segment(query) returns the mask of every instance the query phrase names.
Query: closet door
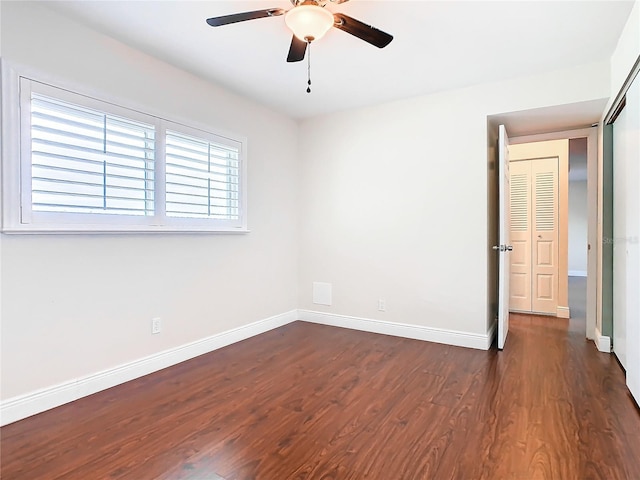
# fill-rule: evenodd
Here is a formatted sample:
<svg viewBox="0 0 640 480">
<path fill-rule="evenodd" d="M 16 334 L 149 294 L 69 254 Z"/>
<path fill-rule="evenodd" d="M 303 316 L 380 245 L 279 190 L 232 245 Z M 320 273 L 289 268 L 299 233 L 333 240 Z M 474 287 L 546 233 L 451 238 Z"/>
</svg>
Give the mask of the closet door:
<svg viewBox="0 0 640 480">
<path fill-rule="evenodd" d="M 614 148 L 613 155 L 613 306 L 613 349 L 620 362 L 627 371 L 627 385 L 638 402 L 640 395 L 640 214 L 640 82 L 636 77 L 626 94 L 626 104 L 613 125 Z"/>
<path fill-rule="evenodd" d="M 627 152 L 630 163 L 629 173 L 631 185 L 627 207 L 629 208 L 628 231 L 631 236 L 630 242 L 628 243 L 629 253 L 628 257 L 629 265 L 627 272 L 627 284 L 629 288 L 627 299 L 627 357 L 628 365 L 626 378 L 628 387 L 636 401 L 640 405 L 640 247 L 639 243 L 640 233 L 640 77 L 636 77 L 626 95 L 628 114 L 628 122 L 629 134 L 627 146 Z"/>
<path fill-rule="evenodd" d="M 556 315 L 558 304 L 559 258 L 559 235 L 558 220 L 559 216 L 558 201 L 558 157 L 538 159 L 531 162 L 533 219 L 532 226 L 532 312 Z"/>
<path fill-rule="evenodd" d="M 511 202 L 510 215 L 510 238 L 513 249 L 511 253 L 510 291 L 509 309 L 515 311 L 531 312 L 531 291 L 531 233 L 531 161 L 526 161 L 510 162 L 510 198 Z"/>
<path fill-rule="evenodd" d="M 613 126 L 614 140 L 613 171 L 613 232 L 614 238 L 610 240 L 613 242 L 613 349 L 622 366 L 627 369 L 626 349 L 627 323 L 627 306 L 626 301 L 628 293 L 627 282 L 627 257 L 628 253 L 626 241 L 628 237 L 627 230 L 627 220 L 629 215 L 627 211 L 627 203 L 629 195 L 629 178 L 626 171 L 628 162 L 626 149 L 627 123 L 627 115 L 629 110 L 626 106 L 619 115 Z"/>
<path fill-rule="evenodd" d="M 513 248 L 511 259 L 510 302 L 510 309 L 514 311 L 530 312 L 556 315 L 558 303 L 559 258 L 558 157 L 511 162 L 511 241 Z"/>
</svg>

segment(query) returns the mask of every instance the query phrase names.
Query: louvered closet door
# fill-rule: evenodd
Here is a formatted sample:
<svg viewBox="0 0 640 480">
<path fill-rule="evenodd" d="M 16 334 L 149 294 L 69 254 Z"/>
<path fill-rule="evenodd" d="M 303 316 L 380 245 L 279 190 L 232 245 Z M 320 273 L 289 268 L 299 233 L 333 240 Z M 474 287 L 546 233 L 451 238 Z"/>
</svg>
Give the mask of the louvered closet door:
<svg viewBox="0 0 640 480">
<path fill-rule="evenodd" d="M 559 256 L 558 227 L 558 157 L 545 159 L 539 159 L 531 161 L 532 192 L 531 190 L 533 212 L 532 233 L 532 312 L 543 313 L 556 315 L 558 303 Z"/>
<path fill-rule="evenodd" d="M 513 249 L 511 253 L 510 290 L 509 308 L 513 311 L 523 311 L 530 312 L 532 307 L 531 288 L 531 273 L 532 269 L 531 260 L 531 186 L 531 161 L 526 161 L 510 162 L 510 197 L 511 201 L 510 216 L 510 238 Z"/>
</svg>

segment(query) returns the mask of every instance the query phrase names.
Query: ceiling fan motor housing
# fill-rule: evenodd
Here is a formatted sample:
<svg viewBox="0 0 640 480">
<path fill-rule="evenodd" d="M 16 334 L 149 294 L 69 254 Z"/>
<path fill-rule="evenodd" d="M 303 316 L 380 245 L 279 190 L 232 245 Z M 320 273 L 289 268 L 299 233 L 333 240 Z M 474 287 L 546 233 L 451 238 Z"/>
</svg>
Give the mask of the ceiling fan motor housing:
<svg viewBox="0 0 640 480">
<path fill-rule="evenodd" d="M 325 35 L 335 22 L 333 14 L 328 10 L 319 5 L 316 0 L 305 0 L 287 12 L 285 16 L 285 23 L 298 39 L 309 43 L 320 38 Z"/>
</svg>

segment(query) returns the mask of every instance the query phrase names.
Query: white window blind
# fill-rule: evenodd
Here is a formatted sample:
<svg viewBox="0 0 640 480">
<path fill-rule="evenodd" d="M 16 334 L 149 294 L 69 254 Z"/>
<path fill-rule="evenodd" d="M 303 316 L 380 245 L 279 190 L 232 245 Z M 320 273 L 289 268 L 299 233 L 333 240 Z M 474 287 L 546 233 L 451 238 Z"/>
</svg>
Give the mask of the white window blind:
<svg viewBox="0 0 640 480">
<path fill-rule="evenodd" d="M 9 108 L 9 121 L 3 123 L 3 141 L 7 138 L 7 155 L 2 156 L 2 233 L 107 232 L 247 232 L 246 191 L 246 138 L 230 135 L 219 135 L 204 125 L 192 125 L 188 120 L 177 121 L 123 106 L 116 99 L 104 100 L 17 75 L 3 86 L 2 99 L 17 108 Z"/>
<path fill-rule="evenodd" d="M 31 100 L 31 177 L 32 211 L 129 215 L 153 215 L 154 205 L 154 166 L 155 134 L 153 126 L 33 93 Z"/>
<path fill-rule="evenodd" d="M 224 220 L 238 220 L 240 216 L 239 190 L 240 178 L 239 148 L 167 130 L 166 137 L 166 214 L 170 217 L 212 218 Z"/>
</svg>

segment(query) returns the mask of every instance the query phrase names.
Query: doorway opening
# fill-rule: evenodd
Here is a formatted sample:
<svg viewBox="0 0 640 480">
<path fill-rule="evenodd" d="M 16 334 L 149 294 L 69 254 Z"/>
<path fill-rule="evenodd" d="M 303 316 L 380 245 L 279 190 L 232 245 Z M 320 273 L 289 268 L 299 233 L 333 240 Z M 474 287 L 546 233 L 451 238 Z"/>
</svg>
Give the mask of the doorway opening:
<svg viewBox="0 0 640 480">
<path fill-rule="evenodd" d="M 572 286 L 567 310 L 570 315 L 572 306 L 575 305 L 574 319 L 581 315 L 584 310 L 584 319 L 579 327 L 585 337 L 594 340 L 599 349 L 609 339 L 602 336 L 598 323 L 601 319 L 598 314 L 600 307 L 599 303 L 600 289 L 598 272 L 601 267 L 601 254 L 598 238 L 602 238 L 601 226 L 598 225 L 599 212 L 598 195 L 599 183 L 598 146 L 598 124 L 608 99 L 600 99 L 581 103 L 488 116 L 488 210 L 489 227 L 488 234 L 488 248 L 498 243 L 497 234 L 498 220 L 497 215 L 499 202 L 497 191 L 496 147 L 498 126 L 504 124 L 513 144 L 528 143 L 565 139 L 569 141 L 575 153 L 586 150 L 586 173 L 583 166 L 581 185 L 577 188 L 583 194 L 586 183 L 587 197 L 586 205 L 587 229 L 586 239 L 582 238 L 583 245 L 586 240 L 586 253 L 587 265 L 585 278 L 583 267 L 572 268 L 571 276 L 565 271 L 564 282 L 570 282 Z M 490 306 L 497 311 L 498 272 L 496 255 L 488 256 L 490 288 L 488 293 Z M 580 169 L 576 159 L 576 167 L 571 167 L 577 175 Z"/>
</svg>

